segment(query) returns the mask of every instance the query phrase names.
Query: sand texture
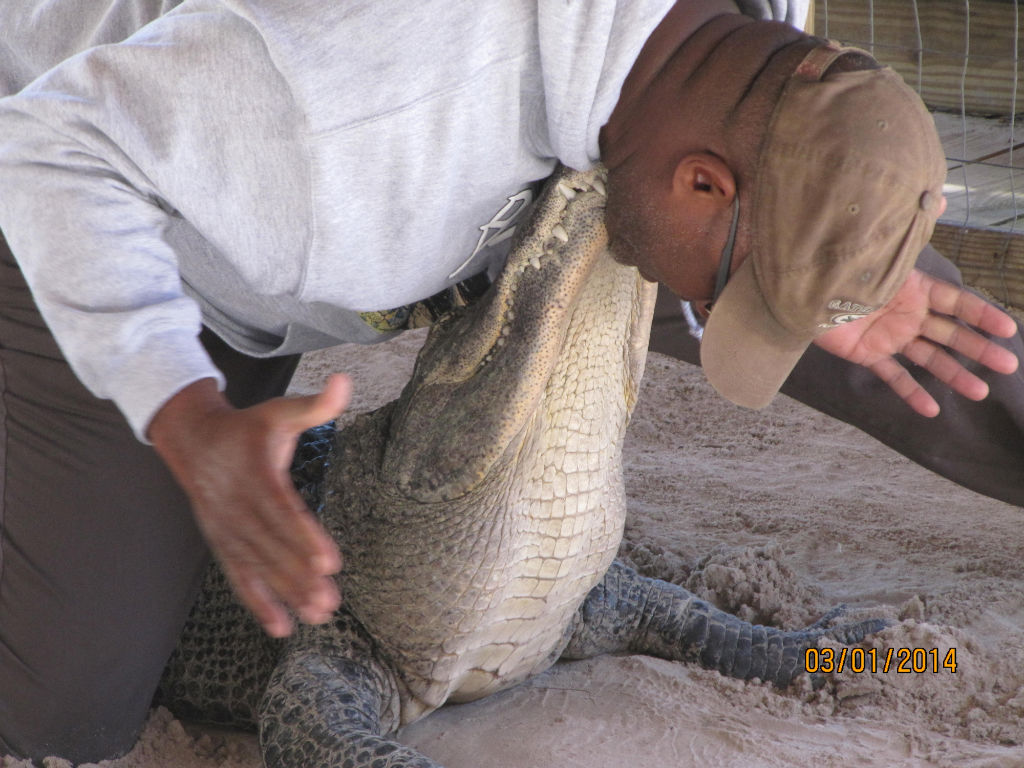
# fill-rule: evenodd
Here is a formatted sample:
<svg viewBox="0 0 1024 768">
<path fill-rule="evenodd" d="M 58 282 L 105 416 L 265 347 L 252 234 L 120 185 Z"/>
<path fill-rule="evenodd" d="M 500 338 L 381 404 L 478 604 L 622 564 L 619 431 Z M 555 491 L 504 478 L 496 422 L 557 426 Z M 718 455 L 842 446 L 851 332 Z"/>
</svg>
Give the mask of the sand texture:
<svg viewBox="0 0 1024 768">
<path fill-rule="evenodd" d="M 690 766 L 952 766 L 968 768 L 1024 766 L 1024 511 L 955 486 L 895 454 L 857 431 L 782 397 L 762 413 L 742 411 L 714 395 L 696 368 L 653 354 L 627 444 L 627 485 L 632 505 L 622 555 L 645 573 L 676 581 L 747 619 L 793 628 L 804 626 L 838 603 L 848 603 L 853 616 L 880 615 L 896 622 L 868 643 L 880 667 L 888 649 L 925 648 L 928 672 L 897 672 L 895 654 L 889 672 L 828 674 L 820 691 L 803 684 L 781 693 L 769 686 L 738 682 L 689 666 L 638 656 L 607 657 L 561 665 L 522 686 L 473 704 L 451 706 L 406 729 L 399 737 L 451 768 L 626 768 L 639 765 Z M 100 764 L 108 768 L 255 768 L 259 762 L 254 736 L 183 724 L 165 710 L 155 711 L 137 748 L 125 758 Z M 310 392 L 331 370 L 349 371 L 357 381 L 353 410 L 369 409 L 395 396 L 407 377 L 420 335 L 413 334 L 374 348 L 341 347 L 306 359 L 293 389 Z M 947 660 L 955 653 L 956 671 L 930 668 Z M 5 768 L 25 768 L 27 764 L 7 758 Z M 49 760 L 46 768 L 63 768 L 63 761 Z"/>
</svg>

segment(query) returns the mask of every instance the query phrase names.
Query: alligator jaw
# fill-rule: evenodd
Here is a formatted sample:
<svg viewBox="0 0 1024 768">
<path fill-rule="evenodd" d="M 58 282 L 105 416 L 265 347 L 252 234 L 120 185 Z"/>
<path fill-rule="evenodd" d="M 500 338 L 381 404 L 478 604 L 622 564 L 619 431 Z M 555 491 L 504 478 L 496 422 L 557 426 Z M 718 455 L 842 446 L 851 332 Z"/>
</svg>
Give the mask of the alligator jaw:
<svg viewBox="0 0 1024 768">
<path fill-rule="evenodd" d="M 604 173 L 598 170 L 589 174 L 566 172 L 557 183 L 546 185 L 528 229 L 519 233 L 505 269 L 485 298 L 464 313 L 437 325 L 429 335 L 412 378 L 396 407 L 389 445 L 384 460 L 384 476 L 392 478 L 402 494 L 426 503 L 459 498 L 478 485 L 499 457 L 514 443 L 535 409 L 565 342 L 566 319 L 596 260 L 608 246 L 604 224 Z M 443 456 L 423 446 L 444 445 L 452 435 L 460 436 L 460 450 Z M 546 311 L 516 311 L 523 306 L 544 306 Z M 480 401 L 480 408 L 466 406 Z M 570 261 L 573 268 L 561 268 Z"/>
</svg>

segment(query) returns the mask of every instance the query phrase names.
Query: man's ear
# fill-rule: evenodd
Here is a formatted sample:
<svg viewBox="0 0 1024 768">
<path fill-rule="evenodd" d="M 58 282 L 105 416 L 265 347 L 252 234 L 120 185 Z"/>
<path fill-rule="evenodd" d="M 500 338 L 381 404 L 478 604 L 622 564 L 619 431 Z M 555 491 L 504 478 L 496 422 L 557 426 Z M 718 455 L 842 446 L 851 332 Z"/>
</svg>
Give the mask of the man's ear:
<svg viewBox="0 0 1024 768">
<path fill-rule="evenodd" d="M 702 209 L 709 213 L 731 205 L 736 193 L 736 180 L 730 168 L 717 156 L 707 152 L 697 152 L 686 155 L 678 162 L 673 175 L 673 198 L 686 207 Z"/>
</svg>

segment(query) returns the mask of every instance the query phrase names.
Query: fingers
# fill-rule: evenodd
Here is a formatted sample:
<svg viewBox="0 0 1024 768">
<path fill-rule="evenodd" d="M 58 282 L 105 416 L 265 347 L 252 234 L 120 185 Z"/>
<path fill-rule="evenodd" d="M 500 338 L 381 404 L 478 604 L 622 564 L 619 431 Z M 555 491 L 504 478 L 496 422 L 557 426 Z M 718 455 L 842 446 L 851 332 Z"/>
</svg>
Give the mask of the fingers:
<svg viewBox="0 0 1024 768">
<path fill-rule="evenodd" d="M 260 526 L 256 536 L 251 537 L 253 553 L 258 562 L 266 564 L 271 585 L 299 614 L 305 622 L 311 617 L 333 612 L 340 602 L 333 580 L 324 578 L 341 571 L 342 561 L 336 544 L 311 513 L 301 498 L 292 488 L 290 478 L 286 474 L 271 485 L 275 492 L 264 500 L 254 511 L 254 523 Z M 309 623 L 320 623 L 323 619 L 313 618 Z"/>
<path fill-rule="evenodd" d="M 925 340 L 919 339 L 907 345 L 903 351 L 905 357 L 925 369 L 956 392 L 972 400 L 982 400 L 988 395 L 989 389 L 987 383 L 969 371 L 956 359 L 939 347 Z"/>
<path fill-rule="evenodd" d="M 940 411 L 937 401 L 913 378 L 909 372 L 892 357 L 885 357 L 871 365 L 870 369 L 916 412 L 921 415 L 930 418 L 935 417 Z"/>
<path fill-rule="evenodd" d="M 231 560 L 222 558 L 220 563 L 225 575 L 234 588 L 236 596 L 252 613 L 267 634 L 272 637 L 281 638 L 289 636 L 295 627 L 288 612 L 268 589 L 264 582 L 243 566 L 233 566 Z"/>
<path fill-rule="evenodd" d="M 924 275 L 923 280 L 928 291 L 929 304 L 932 311 L 955 317 L 984 332 L 1004 338 L 1012 337 L 1017 331 L 1017 326 L 1013 318 L 976 294 L 949 283 Z"/>
<path fill-rule="evenodd" d="M 987 397 L 989 390 L 987 383 L 966 369 L 962 364 L 941 348 L 923 339 L 918 339 L 905 346 L 902 353 L 908 360 L 925 369 L 960 395 L 978 401 Z M 890 357 L 879 360 L 870 368 L 883 380 L 914 410 L 924 416 L 932 417 L 938 414 L 939 406 L 932 396 L 917 382 L 903 366 Z"/>
<path fill-rule="evenodd" d="M 275 584 L 276 579 L 268 580 L 264 577 L 268 574 L 252 564 L 229 557 L 222 557 L 220 562 L 226 576 L 232 585 L 239 600 L 249 609 L 268 635 L 279 638 L 289 636 L 294 628 L 294 622 L 281 597 L 286 591 L 280 583 Z M 333 609 L 315 609 L 307 607 L 296 611 L 302 621 L 311 624 L 323 623 L 329 620 L 337 608 L 336 604 Z M 332 589 L 337 600 L 337 591 L 333 584 L 327 584 L 325 591 Z"/>
<path fill-rule="evenodd" d="M 960 395 L 978 402 L 988 396 L 989 387 L 986 382 L 965 368 L 960 362 L 939 346 L 921 337 L 906 345 L 901 352 L 908 360 L 925 369 Z M 944 328 L 927 333 L 929 337 L 996 370 L 1010 374 L 1016 367 L 1016 357 L 992 342 L 955 323 L 944 321 L 954 327 L 954 331 Z M 884 381 L 916 412 L 927 417 L 934 417 L 940 411 L 937 402 L 913 377 L 909 372 L 892 357 L 885 357 L 870 366 L 871 370 Z M 993 355 L 993 350 L 1004 352 L 1012 359 L 1012 366 L 1006 366 L 1004 358 L 997 354 Z"/>
<path fill-rule="evenodd" d="M 955 351 L 999 373 L 1008 374 L 1014 372 L 1018 366 L 1018 359 L 1013 353 L 963 325 L 947 317 L 932 314 L 922 324 L 921 336 Z"/>
<path fill-rule="evenodd" d="M 310 558 L 305 539 L 295 537 L 295 528 L 309 528 L 312 535 L 323 538 L 338 567 L 332 573 L 340 569 L 340 557 L 334 544 L 313 518 L 297 495 L 292 510 L 282 512 L 281 507 L 269 501 L 266 505 L 245 510 L 234 518 L 218 519 L 207 525 L 207 535 L 212 549 L 243 603 L 248 606 L 269 634 L 277 637 L 290 632 L 292 624 L 287 607 L 304 622 L 313 624 L 327 622 L 340 604 L 340 593 L 333 579 Z"/>
<path fill-rule="evenodd" d="M 292 624 L 286 607 L 307 623 L 320 623 L 327 621 L 340 604 L 340 594 L 334 580 L 314 567 L 302 542 L 289 538 L 289 531 L 278 522 L 283 516 L 308 526 L 312 516 L 306 511 L 282 515 L 277 507 L 268 503 L 265 507 L 237 506 L 233 515 L 205 516 L 203 528 L 210 546 L 243 603 L 249 607 L 269 633 L 275 636 L 280 632 L 288 633 Z M 335 547 L 328 537 L 328 546 Z"/>
</svg>

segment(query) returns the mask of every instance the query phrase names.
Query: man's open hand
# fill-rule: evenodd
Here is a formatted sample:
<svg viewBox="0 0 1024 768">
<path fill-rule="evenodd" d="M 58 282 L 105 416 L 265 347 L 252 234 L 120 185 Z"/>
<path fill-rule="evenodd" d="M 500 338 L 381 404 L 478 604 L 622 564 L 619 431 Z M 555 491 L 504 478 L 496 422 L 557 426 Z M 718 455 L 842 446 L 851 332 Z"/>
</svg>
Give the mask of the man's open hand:
<svg viewBox="0 0 1024 768">
<path fill-rule="evenodd" d="M 1015 334 L 1018 328 L 1012 318 L 975 294 L 914 269 L 902 287 L 888 304 L 862 319 L 829 330 L 814 340 L 821 348 L 844 359 L 867 367 L 883 380 L 916 412 L 929 417 L 939 414 L 939 406 L 931 396 L 894 357 L 897 353 L 926 369 L 961 395 L 973 400 L 981 400 L 988 395 L 988 385 L 968 370 L 945 350 L 951 349 L 999 373 L 1013 373 L 1019 364 L 1016 356 L 968 327 L 1007 339 Z"/>
<path fill-rule="evenodd" d="M 289 469 L 299 434 L 339 415 L 347 404 L 351 385 L 345 376 L 335 375 L 319 395 L 291 398 L 276 398 L 247 409 L 236 409 L 229 405 L 210 378 L 193 383 L 174 396 L 155 416 L 149 430 L 150 439 L 190 498 L 198 525 L 241 601 L 251 610 L 270 636 L 288 636 L 293 626 L 287 607 L 309 624 L 327 621 L 340 604 L 340 594 L 331 576 L 342 568 L 337 547 L 310 512 L 290 482 Z"/>
</svg>

